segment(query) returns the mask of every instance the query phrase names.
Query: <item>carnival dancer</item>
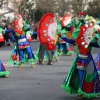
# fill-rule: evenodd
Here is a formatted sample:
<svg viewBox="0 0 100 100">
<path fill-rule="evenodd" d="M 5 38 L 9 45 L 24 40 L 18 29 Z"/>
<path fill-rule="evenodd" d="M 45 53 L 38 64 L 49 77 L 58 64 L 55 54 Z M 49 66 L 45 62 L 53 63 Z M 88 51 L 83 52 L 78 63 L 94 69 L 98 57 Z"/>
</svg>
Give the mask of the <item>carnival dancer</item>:
<svg viewBox="0 0 100 100">
<path fill-rule="evenodd" d="M 12 59 L 13 62 L 14 60 L 14 63 L 17 61 L 16 65 L 18 63 L 18 65 L 21 69 L 24 65 L 22 64 L 25 64 L 27 61 L 31 66 L 33 69 L 34 67 L 35 60 L 34 55 L 32 51 L 32 49 L 30 45 L 30 43 L 27 37 L 26 38 L 26 33 L 29 29 L 29 26 L 27 29 L 27 26 L 22 19 L 22 17 L 20 14 L 14 22 L 14 28 L 16 39 L 16 43 L 11 55 L 9 62 L 10 64 Z M 18 58 L 18 61 L 17 60 Z"/>
<path fill-rule="evenodd" d="M 6 77 L 6 79 L 9 75 L 9 71 L 7 71 L 5 67 L 1 61 L 0 62 L 0 77 Z"/>
<path fill-rule="evenodd" d="M 100 96 L 100 81 L 98 73 L 92 56 L 91 51 L 92 47 L 95 47 L 100 48 L 100 37 L 97 35 L 100 35 L 94 32 L 98 31 L 98 27 L 95 26 L 97 26 L 95 22 L 94 24 L 94 20 L 93 17 L 90 21 L 89 19 L 89 23 L 83 25 L 78 29 L 77 30 L 75 29 L 72 34 L 72 39 L 68 39 L 64 34 L 59 36 L 62 37 L 63 40 L 69 43 L 74 44 L 74 45 L 76 48 L 77 54 L 75 58 L 74 59 L 73 63 L 69 72 L 61 86 L 61 88 L 67 92 L 67 93 L 74 94 L 78 94 L 78 99 L 87 98 L 93 98 L 98 96 L 99 94 Z"/>
<path fill-rule="evenodd" d="M 67 33 L 65 34 L 69 35 L 69 36 L 66 37 L 70 37 L 70 35 L 72 32 L 74 29 L 70 24 L 66 25 L 67 23 L 65 25 L 66 17 L 70 17 L 71 16 L 67 14 L 65 15 L 59 20 L 58 19 L 57 26 L 58 24 L 58 29 L 56 29 L 60 32 Z M 71 50 L 73 49 L 71 48 L 69 43 L 66 42 L 61 38 L 59 36 L 58 41 L 58 53 L 59 51 L 61 56 L 62 54 L 67 55 L 73 55 L 74 53 L 75 52 Z"/>
</svg>

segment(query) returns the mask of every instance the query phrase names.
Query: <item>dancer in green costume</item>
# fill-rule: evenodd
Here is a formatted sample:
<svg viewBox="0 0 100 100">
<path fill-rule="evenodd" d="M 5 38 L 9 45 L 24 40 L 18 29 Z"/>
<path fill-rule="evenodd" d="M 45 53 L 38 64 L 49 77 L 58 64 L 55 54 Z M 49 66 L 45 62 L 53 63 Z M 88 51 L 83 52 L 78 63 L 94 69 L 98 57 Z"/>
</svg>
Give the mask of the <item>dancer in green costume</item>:
<svg viewBox="0 0 100 100">
<path fill-rule="evenodd" d="M 74 54 L 74 50 L 73 52 L 72 50 L 69 43 L 65 42 L 62 38 L 59 37 L 57 42 L 59 42 L 57 44 L 58 48 L 57 48 L 60 56 L 61 55 L 73 55 Z M 71 31 L 72 27 L 70 28 L 71 25 L 70 24 L 62 27 L 61 22 L 61 20 L 58 20 L 57 25 L 58 25 L 58 29 L 59 33 L 62 32 L 60 33 L 71 34 Z"/>
<path fill-rule="evenodd" d="M 26 22 L 25 24 L 22 18 L 22 15 L 20 15 L 17 17 L 18 18 L 14 20 L 14 28 L 16 39 L 16 43 L 14 48 L 11 54 L 10 58 L 9 63 L 12 63 L 19 66 L 21 68 L 24 66 L 22 65 L 28 62 L 31 66 L 33 68 L 34 68 L 35 60 L 34 56 L 30 43 L 31 40 L 30 35 L 30 31 L 29 33 L 30 28 L 28 24 L 27 26 Z M 8 30 L 10 34 L 10 32 L 12 30 Z"/>
<path fill-rule="evenodd" d="M 91 53 L 92 47 L 95 47 L 100 48 L 100 37 L 98 33 L 95 31 L 98 31 L 98 28 L 96 27 L 96 23 L 94 23 L 92 19 L 90 18 L 92 20 L 88 20 L 91 21 L 86 24 L 79 24 L 83 26 L 80 26 L 80 28 L 76 29 L 75 30 L 72 34 L 73 39 L 69 39 L 65 37 L 63 36 L 65 35 L 59 35 L 63 40 L 67 42 L 75 45 L 77 53 L 76 57 L 74 59 L 73 63 L 69 72 L 61 86 L 61 88 L 67 92 L 67 93 L 72 94 L 78 94 L 78 99 L 87 98 L 93 98 L 98 96 L 99 94 L 100 96 L 100 80 L 95 64 Z"/>
</svg>

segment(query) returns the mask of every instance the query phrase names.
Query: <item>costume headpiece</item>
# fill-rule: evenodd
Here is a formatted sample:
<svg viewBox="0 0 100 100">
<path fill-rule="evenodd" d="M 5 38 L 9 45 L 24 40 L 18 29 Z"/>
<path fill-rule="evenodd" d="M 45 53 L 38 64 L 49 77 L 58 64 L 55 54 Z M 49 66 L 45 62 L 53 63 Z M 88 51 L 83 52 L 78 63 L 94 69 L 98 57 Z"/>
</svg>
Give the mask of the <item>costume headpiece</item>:
<svg viewBox="0 0 100 100">
<path fill-rule="evenodd" d="M 85 15 L 85 12 L 78 12 L 78 15 Z"/>
</svg>

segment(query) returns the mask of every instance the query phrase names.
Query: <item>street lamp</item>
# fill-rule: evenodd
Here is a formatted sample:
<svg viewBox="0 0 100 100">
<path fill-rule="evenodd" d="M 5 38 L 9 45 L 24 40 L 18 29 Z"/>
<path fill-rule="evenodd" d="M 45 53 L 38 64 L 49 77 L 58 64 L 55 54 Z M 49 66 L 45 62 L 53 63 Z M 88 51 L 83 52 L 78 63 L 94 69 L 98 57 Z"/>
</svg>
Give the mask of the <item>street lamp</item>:
<svg viewBox="0 0 100 100">
<path fill-rule="evenodd" d="M 82 3 L 82 13 L 84 11 L 84 7 L 85 7 L 86 0 L 83 0 Z"/>
<path fill-rule="evenodd" d="M 33 7 L 33 23 L 35 23 L 35 9 Z"/>
<path fill-rule="evenodd" d="M 84 7 L 82 3 L 82 13 L 84 11 Z"/>
<path fill-rule="evenodd" d="M 33 3 L 32 10 L 32 14 L 33 18 L 31 19 L 33 19 L 33 23 L 35 23 L 35 12 L 36 4 L 36 0 L 29 0 L 28 4 L 29 3 Z"/>
<path fill-rule="evenodd" d="M 33 23 L 35 23 L 35 12 L 36 4 L 34 2 L 34 5 L 32 7 L 33 11 L 32 9 L 33 13 L 32 11 L 33 15 L 32 13 L 33 17 Z"/>
<path fill-rule="evenodd" d="M 26 8 L 25 15 L 25 22 L 27 18 L 27 16 L 28 8 L 27 10 Z"/>
</svg>

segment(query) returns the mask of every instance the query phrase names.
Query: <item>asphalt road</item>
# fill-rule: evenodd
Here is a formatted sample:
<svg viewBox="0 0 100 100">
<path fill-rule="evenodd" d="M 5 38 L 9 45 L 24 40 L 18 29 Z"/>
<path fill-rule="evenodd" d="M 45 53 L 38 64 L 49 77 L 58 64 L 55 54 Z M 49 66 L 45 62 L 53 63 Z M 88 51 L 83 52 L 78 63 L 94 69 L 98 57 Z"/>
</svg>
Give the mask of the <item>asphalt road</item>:
<svg viewBox="0 0 100 100">
<path fill-rule="evenodd" d="M 12 66 L 7 63 L 13 47 L 9 46 L 11 47 L 6 47 L 0 48 L 0 60 L 2 61 L 6 68 L 10 73 L 9 78 L 0 78 L 0 100 L 77 100 L 77 95 L 70 95 L 66 93 L 66 92 L 61 89 L 61 85 L 65 78 L 69 70 L 72 63 L 73 59 L 75 55 L 75 54 L 72 56 L 60 56 L 60 61 L 58 62 L 53 61 L 53 65 L 47 65 L 47 63 L 46 61 L 44 65 L 35 65 L 35 68 L 31 68 L 30 65 L 26 64 L 24 68 L 20 68 L 13 66 Z M 39 42 L 35 42 L 31 43 L 32 48 L 34 53 L 36 53 L 37 50 L 39 45 Z M 100 49 L 93 49 L 93 57 L 95 58 L 98 53 L 99 53 Z M 100 97 L 96 98 L 91 100 L 100 100 Z"/>
</svg>

